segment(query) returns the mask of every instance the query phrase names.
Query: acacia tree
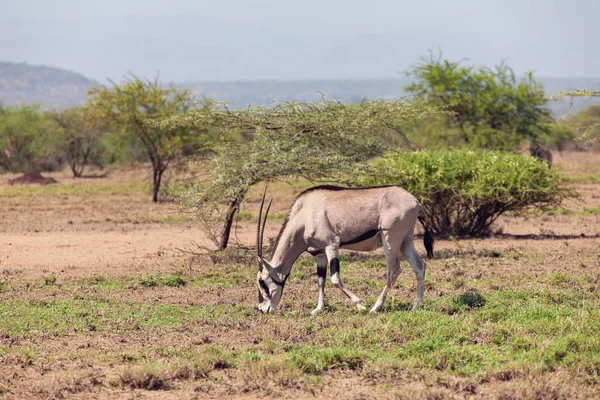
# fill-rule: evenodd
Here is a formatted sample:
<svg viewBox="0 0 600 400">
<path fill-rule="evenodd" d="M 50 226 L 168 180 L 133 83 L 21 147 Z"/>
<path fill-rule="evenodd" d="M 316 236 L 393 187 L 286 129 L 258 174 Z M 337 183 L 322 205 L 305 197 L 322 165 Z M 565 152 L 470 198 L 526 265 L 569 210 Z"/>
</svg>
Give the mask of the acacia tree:
<svg viewBox="0 0 600 400">
<path fill-rule="evenodd" d="M 36 168 L 36 157 L 42 151 L 47 139 L 49 131 L 47 121 L 40 111 L 38 105 L 26 105 L 22 106 L 10 106 L 0 110 L 0 167 L 6 170 L 17 171 Z"/>
<path fill-rule="evenodd" d="M 600 133 L 600 122 L 597 121 L 600 119 L 600 106 L 594 105 L 571 118 L 570 124 L 583 130 L 578 140 L 588 145 L 596 142 Z M 566 97 L 570 98 L 571 102 L 567 113 L 571 111 L 573 104 L 573 100 L 576 98 L 584 98 L 587 100 L 591 98 L 596 98 L 600 97 L 600 90 L 593 91 L 582 89 L 576 90 L 572 89 L 567 91 L 558 93 L 552 96 L 551 99 L 565 98 Z"/>
<path fill-rule="evenodd" d="M 107 123 L 99 118 L 94 118 L 92 111 L 88 108 L 82 107 L 76 107 L 63 110 L 59 112 L 52 112 L 47 115 L 60 127 L 56 145 L 58 149 L 65 157 L 74 177 L 81 177 L 87 164 L 97 159 L 102 150 L 102 146 L 99 145 L 100 138 L 108 131 L 109 127 Z"/>
<path fill-rule="evenodd" d="M 194 213 L 221 250 L 227 247 L 234 218 L 251 187 L 259 183 L 302 177 L 312 180 L 333 179 L 342 174 L 354 174 L 368 158 L 381 154 L 384 147 L 374 133 L 383 125 L 392 125 L 398 129 L 408 126 L 416 119 L 434 111 L 425 105 L 396 100 L 391 102 L 375 101 L 348 104 L 324 100 L 313 103 L 282 103 L 270 108 L 252 107 L 244 110 L 232 111 L 217 106 L 184 116 L 163 121 L 168 126 L 190 125 L 198 129 L 213 126 L 225 133 L 238 132 L 251 132 L 252 139 L 247 142 L 228 141 L 219 143 L 213 147 L 214 158 L 200 163 L 202 170 L 208 167 L 210 173 L 202 179 L 193 181 L 182 198 L 183 206 Z"/>
<path fill-rule="evenodd" d="M 162 87 L 157 77 L 154 81 L 142 79 L 134 76 L 119 84 L 112 82 L 112 87 L 103 86 L 90 89 L 88 93 L 89 98 L 87 104 L 90 109 L 95 110 L 95 115 L 99 118 L 107 119 L 120 128 L 123 134 L 133 134 L 140 138 L 144 145 L 153 171 L 152 177 L 153 187 L 152 201 L 157 202 L 163 174 L 173 160 L 177 159 L 187 147 L 196 146 L 197 135 L 181 127 L 162 127 L 145 122 L 183 113 L 191 109 L 193 104 L 193 96 L 189 90 L 180 90 L 173 86 Z"/>
<path fill-rule="evenodd" d="M 539 137 L 547 133 L 552 119 L 550 110 L 546 108 L 547 100 L 542 86 L 535 80 L 531 71 L 519 80 L 511 68 L 502 63 L 493 69 L 465 66 L 460 62 L 452 62 L 430 54 L 429 58 L 411 68 L 406 74 L 415 81 L 404 89 L 422 99 L 426 99 L 433 104 L 443 107 L 452 113 L 445 118 L 443 129 L 455 129 L 464 145 L 490 149 L 516 150 L 523 139 L 528 139 L 535 145 Z"/>
</svg>

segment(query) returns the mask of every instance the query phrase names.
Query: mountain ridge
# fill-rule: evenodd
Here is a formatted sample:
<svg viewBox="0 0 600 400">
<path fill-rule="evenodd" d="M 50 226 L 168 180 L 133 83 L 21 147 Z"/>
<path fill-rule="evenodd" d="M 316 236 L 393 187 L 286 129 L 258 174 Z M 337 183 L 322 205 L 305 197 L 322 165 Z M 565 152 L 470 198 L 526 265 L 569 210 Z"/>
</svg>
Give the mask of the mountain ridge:
<svg viewBox="0 0 600 400">
<path fill-rule="evenodd" d="M 361 79 L 238 80 L 232 81 L 185 82 L 175 84 L 179 87 L 189 89 L 199 98 L 205 96 L 230 103 L 232 107 L 239 108 L 252 104 L 268 105 L 276 101 L 315 101 L 321 97 L 321 93 L 330 98 L 338 98 L 342 101 L 350 102 L 362 99 L 386 99 L 404 96 L 403 88 L 410 82 L 405 76 L 383 78 Z M 82 103 L 89 88 L 99 83 L 77 72 L 44 65 L 34 65 L 23 62 L 0 62 L 0 101 L 7 105 L 16 104 L 41 103 L 47 108 L 61 108 L 78 105 Z M 549 95 L 569 89 L 580 89 L 597 90 L 600 78 L 584 78 L 538 77 Z M 551 101 L 548 105 L 557 117 L 563 114 L 569 109 L 569 102 L 565 100 Z M 575 99 L 572 113 L 591 104 L 597 104 L 598 100 Z"/>
<path fill-rule="evenodd" d="M 78 73 L 65 69 L 43 65 L 32 65 L 25 62 L 6 62 L 0 61 L 0 101 L 7 105 L 18 104 L 41 103 L 48 106 L 60 108 L 79 104 L 84 100 L 88 89 L 97 83 L 96 82 Z"/>
</svg>

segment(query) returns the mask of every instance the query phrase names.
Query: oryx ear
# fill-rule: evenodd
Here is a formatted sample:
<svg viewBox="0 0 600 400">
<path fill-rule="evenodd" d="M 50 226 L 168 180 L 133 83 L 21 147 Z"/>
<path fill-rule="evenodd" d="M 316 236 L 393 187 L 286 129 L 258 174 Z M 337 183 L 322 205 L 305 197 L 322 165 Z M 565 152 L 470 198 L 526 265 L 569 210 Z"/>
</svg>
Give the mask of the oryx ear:
<svg viewBox="0 0 600 400">
<path fill-rule="evenodd" d="M 270 273 L 273 268 L 267 260 L 261 257 L 258 257 L 259 272 L 262 271 L 263 266 L 269 273 Z"/>
</svg>

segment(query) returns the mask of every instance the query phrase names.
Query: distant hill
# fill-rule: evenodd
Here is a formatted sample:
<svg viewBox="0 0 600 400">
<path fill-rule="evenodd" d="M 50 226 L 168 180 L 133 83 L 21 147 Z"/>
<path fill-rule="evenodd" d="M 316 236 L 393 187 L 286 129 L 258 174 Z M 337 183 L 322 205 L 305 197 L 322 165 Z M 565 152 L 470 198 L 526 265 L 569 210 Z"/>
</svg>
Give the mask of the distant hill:
<svg viewBox="0 0 600 400">
<path fill-rule="evenodd" d="M 240 108 L 252 104 L 268 105 L 274 101 L 313 101 L 319 99 L 322 93 L 330 98 L 336 97 L 345 102 L 353 102 L 364 98 L 368 99 L 393 98 L 405 95 L 403 88 L 410 82 L 404 77 L 396 78 L 334 80 L 330 79 L 320 80 L 273 81 L 267 80 L 216 82 L 191 82 L 178 84 L 179 87 L 190 89 L 199 99 L 204 96 L 227 102 L 234 108 Z M 14 104 L 40 102 L 49 107 L 66 107 L 76 105 L 84 101 L 87 90 L 96 83 L 80 74 L 57 68 L 31 65 L 24 63 L 14 63 L 0 62 L 0 101 L 7 105 Z M 538 78 L 543 84 L 548 95 L 570 89 L 580 89 L 597 90 L 600 85 L 600 78 Z M 570 103 L 566 100 L 550 101 L 549 106 L 556 116 L 562 116 L 568 109 Z M 575 99 L 572 113 L 593 104 L 600 104 L 600 99 Z"/>
<path fill-rule="evenodd" d="M 315 80 L 281 81 L 242 81 L 220 82 L 193 82 L 180 84 L 179 86 L 189 89 L 198 97 L 204 96 L 229 103 L 235 108 L 243 107 L 249 104 L 257 104 L 266 105 L 275 101 L 314 101 L 320 99 L 322 94 L 329 98 L 336 97 L 345 102 L 351 102 L 358 101 L 364 98 L 371 99 L 390 99 L 405 95 L 403 89 L 408 83 L 408 79 L 396 78 L 387 79 Z"/>
<path fill-rule="evenodd" d="M 25 63 L 0 62 L 0 100 L 4 105 L 18 104 L 41 103 L 46 107 L 66 107 L 80 104 L 85 98 L 87 91 L 95 82 L 80 74 L 66 70 L 52 67 L 32 65 Z"/>
<path fill-rule="evenodd" d="M 266 105 L 276 100 L 281 101 L 315 101 L 321 97 L 321 93 L 330 98 L 336 97 L 345 102 L 357 101 L 363 98 L 370 99 L 389 99 L 407 95 L 402 90 L 409 82 L 407 78 L 400 77 L 396 78 L 352 80 L 309 80 L 287 81 L 248 81 L 226 82 L 206 82 L 186 83 L 178 86 L 190 89 L 198 98 L 203 96 L 229 102 L 233 108 L 240 108 L 252 103 Z M 548 95 L 571 89 L 578 89 L 597 90 L 600 86 L 600 78 L 538 78 L 543 85 Z M 548 106 L 556 116 L 561 116 L 569 110 L 570 100 L 551 100 Z M 574 100 L 571 112 L 574 113 L 592 104 L 600 104 L 600 99 L 593 99 L 587 100 L 579 98 Z"/>
</svg>

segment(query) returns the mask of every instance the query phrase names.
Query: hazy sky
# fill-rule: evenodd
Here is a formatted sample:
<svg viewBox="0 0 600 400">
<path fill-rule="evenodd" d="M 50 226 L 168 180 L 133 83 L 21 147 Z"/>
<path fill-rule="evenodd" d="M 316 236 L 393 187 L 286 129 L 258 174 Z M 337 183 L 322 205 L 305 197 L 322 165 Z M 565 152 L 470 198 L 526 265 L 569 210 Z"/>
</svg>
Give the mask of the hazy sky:
<svg viewBox="0 0 600 400">
<path fill-rule="evenodd" d="M 281 31 L 300 33 L 354 34 L 361 33 L 390 33 L 408 29 L 459 29 L 464 28 L 470 31 L 485 30 L 513 26 L 523 33 L 534 33 L 537 29 L 551 27 L 591 34 L 598 33 L 598 19 L 600 12 L 600 1 L 594 0 L 369 0 L 140 0 L 1 0 L 2 10 L 1 19 L 15 18 L 20 20 L 61 18 L 66 20 L 84 17 L 109 17 L 133 15 L 144 16 L 195 16 L 233 24 L 247 24 L 271 28 Z"/>
<path fill-rule="evenodd" d="M 145 74 L 149 71 L 165 71 L 173 80 L 331 78 L 342 66 L 349 65 L 348 71 L 340 71 L 340 77 L 367 77 L 390 76 L 419 59 L 415 53 L 426 55 L 428 48 L 440 48 L 450 56 L 487 64 L 507 59 L 519 72 L 533 69 L 544 75 L 565 76 L 600 76 L 600 0 L 299 0 L 163 0 L 0 0 L 0 60 L 48 64 L 71 69 L 99 79 L 121 75 L 132 68 Z M 403 53 L 392 58 L 385 52 Z M 96 46 L 95 53 L 87 48 Z"/>
</svg>

